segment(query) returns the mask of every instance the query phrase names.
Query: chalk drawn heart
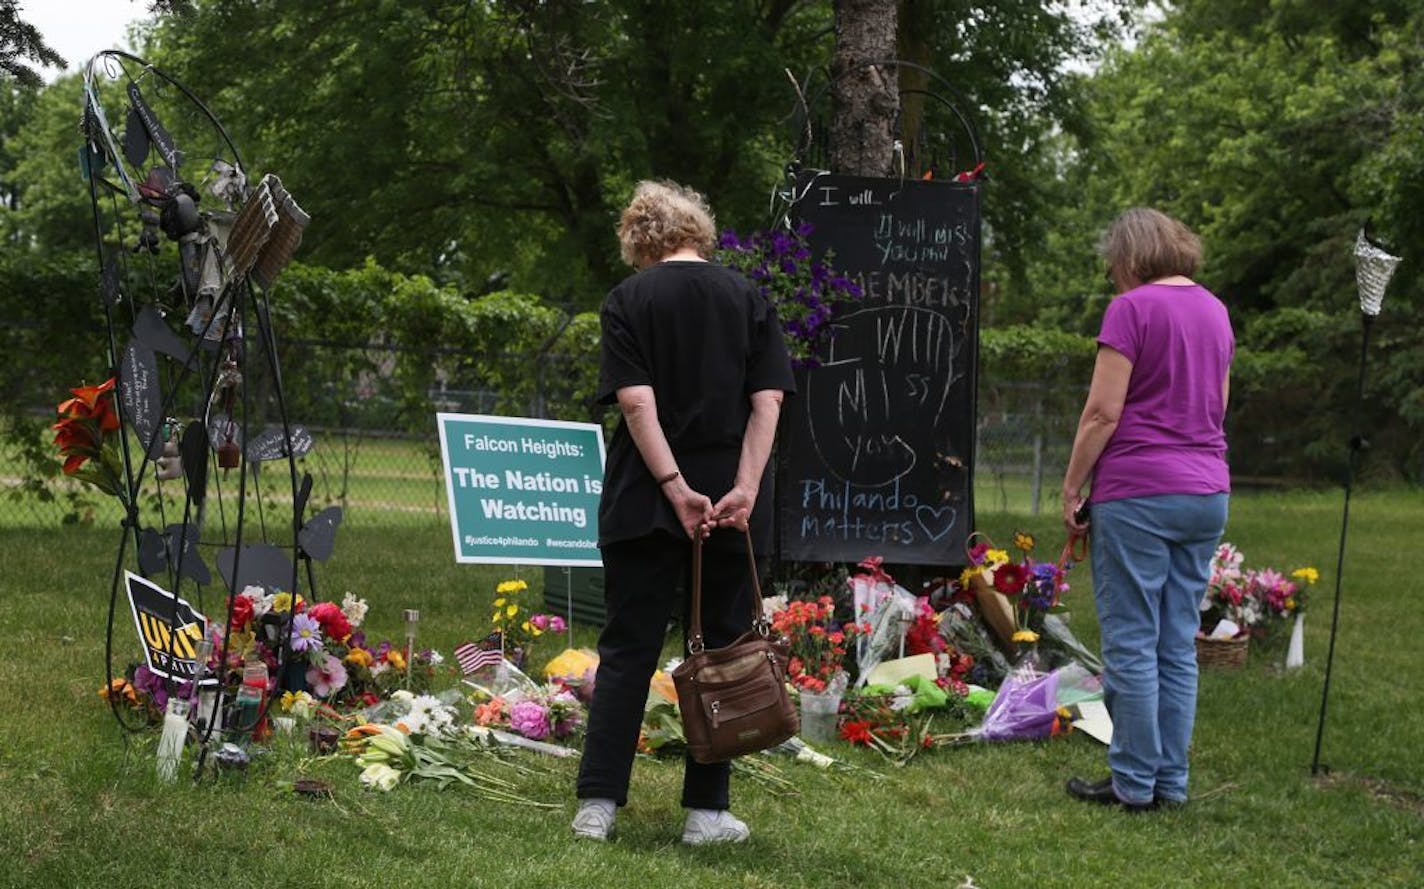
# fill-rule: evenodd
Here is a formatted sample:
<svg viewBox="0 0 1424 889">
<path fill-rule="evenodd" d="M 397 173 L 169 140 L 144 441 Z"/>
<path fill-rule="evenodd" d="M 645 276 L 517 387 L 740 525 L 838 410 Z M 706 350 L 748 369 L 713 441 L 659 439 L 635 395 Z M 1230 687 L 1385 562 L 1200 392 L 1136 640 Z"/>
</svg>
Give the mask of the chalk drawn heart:
<svg viewBox="0 0 1424 889">
<path fill-rule="evenodd" d="M 915 516 L 918 523 L 932 543 L 947 535 L 957 521 L 957 510 L 952 506 L 934 507 L 927 505 L 921 505 L 916 508 Z"/>
</svg>

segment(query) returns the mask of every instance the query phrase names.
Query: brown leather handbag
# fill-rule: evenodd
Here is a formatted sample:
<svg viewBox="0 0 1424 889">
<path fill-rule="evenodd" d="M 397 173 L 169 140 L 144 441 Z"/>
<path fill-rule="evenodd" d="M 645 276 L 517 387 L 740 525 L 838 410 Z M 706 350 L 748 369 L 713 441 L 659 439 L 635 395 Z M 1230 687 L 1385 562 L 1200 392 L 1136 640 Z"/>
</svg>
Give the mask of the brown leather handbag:
<svg viewBox="0 0 1424 889">
<path fill-rule="evenodd" d="M 722 649 L 704 649 L 701 616 L 702 590 L 702 541 L 694 539 L 688 656 L 672 673 L 689 753 L 699 763 L 717 763 L 777 745 L 799 732 L 799 713 L 791 701 L 785 680 L 790 648 L 781 640 L 772 640 L 764 614 L 760 586 L 749 532 L 747 546 L 753 591 L 753 628 Z"/>
</svg>

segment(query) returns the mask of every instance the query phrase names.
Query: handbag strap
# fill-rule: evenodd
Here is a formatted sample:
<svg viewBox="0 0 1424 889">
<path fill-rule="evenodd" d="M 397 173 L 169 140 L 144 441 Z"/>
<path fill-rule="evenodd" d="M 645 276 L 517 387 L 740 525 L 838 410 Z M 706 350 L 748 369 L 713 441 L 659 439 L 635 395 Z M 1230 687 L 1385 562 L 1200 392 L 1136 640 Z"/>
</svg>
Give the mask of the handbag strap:
<svg viewBox="0 0 1424 889">
<path fill-rule="evenodd" d="M 1067 568 L 1071 563 L 1085 561 L 1088 557 L 1088 532 L 1072 532 L 1065 543 L 1056 566 L 1061 570 Z"/>
<path fill-rule="evenodd" d="M 702 597 L 702 559 L 703 543 L 700 536 L 695 536 L 693 542 L 692 567 L 692 582 L 688 644 L 689 653 L 694 655 L 702 652 L 705 647 L 702 629 L 701 611 Z M 753 625 L 761 636 L 766 637 L 770 631 L 764 616 L 764 607 L 752 541 L 749 528 L 745 530 L 748 561 L 752 587 L 752 611 Z"/>
</svg>

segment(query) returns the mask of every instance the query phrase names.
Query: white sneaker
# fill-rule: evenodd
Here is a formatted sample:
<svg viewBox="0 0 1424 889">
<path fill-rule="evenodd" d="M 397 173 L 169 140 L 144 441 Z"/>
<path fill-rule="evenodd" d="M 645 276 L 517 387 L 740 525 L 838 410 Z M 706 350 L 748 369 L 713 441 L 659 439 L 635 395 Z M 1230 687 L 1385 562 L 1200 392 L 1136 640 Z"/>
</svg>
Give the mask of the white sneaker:
<svg viewBox="0 0 1424 889">
<path fill-rule="evenodd" d="M 682 838 L 683 844 L 696 845 L 712 843 L 738 843 L 746 841 L 751 833 L 746 824 L 725 810 L 689 809 Z"/>
<path fill-rule="evenodd" d="M 584 799 L 572 822 L 573 832 L 576 838 L 592 840 L 602 842 L 608 840 L 611 834 L 616 813 L 616 804 L 613 800 L 601 799 Z"/>
</svg>

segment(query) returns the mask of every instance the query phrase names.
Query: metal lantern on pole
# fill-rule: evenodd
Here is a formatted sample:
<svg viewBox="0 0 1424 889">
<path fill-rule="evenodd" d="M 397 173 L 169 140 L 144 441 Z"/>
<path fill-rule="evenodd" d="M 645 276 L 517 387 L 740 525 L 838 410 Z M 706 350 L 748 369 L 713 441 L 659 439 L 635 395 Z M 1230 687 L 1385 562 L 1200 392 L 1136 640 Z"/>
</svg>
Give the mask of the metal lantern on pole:
<svg viewBox="0 0 1424 889">
<path fill-rule="evenodd" d="M 413 656 L 415 652 L 415 645 L 420 615 L 419 609 L 405 609 L 403 613 L 405 622 L 406 642 L 406 686 L 408 690 L 411 683 Z"/>
<path fill-rule="evenodd" d="M 1373 321 L 1380 312 L 1385 291 L 1400 259 L 1370 241 L 1362 228 L 1357 237 L 1354 249 L 1359 306 L 1362 314 L 1362 333 L 1357 385 L 1355 433 L 1350 440 L 1345 481 L 1343 514 L 1336 569 L 1336 581 L 1329 642 L 1315 747 L 1311 770 L 1313 774 L 1318 774 L 1322 768 L 1320 760 L 1340 608 L 1341 588 L 1352 483 L 1358 454 L 1366 445 L 1359 414 L 1363 401 L 1369 336 Z"/>
</svg>

